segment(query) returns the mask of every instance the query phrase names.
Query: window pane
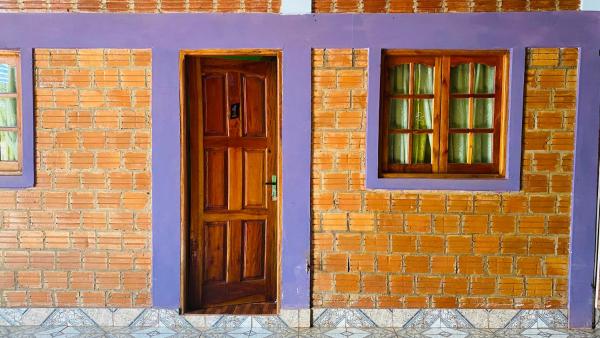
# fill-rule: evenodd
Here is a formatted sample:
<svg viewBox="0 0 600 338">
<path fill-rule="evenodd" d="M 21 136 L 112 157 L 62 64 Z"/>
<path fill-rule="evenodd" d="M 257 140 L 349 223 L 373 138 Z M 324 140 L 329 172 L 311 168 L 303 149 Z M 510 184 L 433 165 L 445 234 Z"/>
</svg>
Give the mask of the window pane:
<svg viewBox="0 0 600 338">
<path fill-rule="evenodd" d="M 493 128 L 494 98 L 475 98 L 474 101 L 474 128 Z"/>
<path fill-rule="evenodd" d="M 16 67 L 6 64 L 0 64 L 0 93 L 16 93 Z"/>
<path fill-rule="evenodd" d="M 467 163 L 468 139 L 468 133 L 452 133 L 449 135 L 448 152 L 448 163 Z"/>
<path fill-rule="evenodd" d="M 402 64 L 392 68 L 391 75 L 391 88 L 393 94 L 409 94 L 410 69 L 410 64 Z"/>
<path fill-rule="evenodd" d="M 434 80 L 434 67 L 428 65 L 420 64 L 415 64 L 414 77 L 414 94 L 433 94 Z"/>
<path fill-rule="evenodd" d="M 493 161 L 492 157 L 493 149 L 493 133 L 475 133 L 473 143 L 473 163 L 492 163 Z"/>
<path fill-rule="evenodd" d="M 408 129 L 408 99 L 391 99 L 389 119 L 389 125 L 391 129 Z"/>
<path fill-rule="evenodd" d="M 409 134 L 390 134 L 388 142 L 388 160 L 390 164 L 408 164 L 408 159 L 409 151 L 408 147 L 409 143 Z"/>
<path fill-rule="evenodd" d="M 451 99 L 450 106 L 450 120 L 449 122 L 450 128 L 469 128 L 469 99 L 463 98 L 459 99 Z"/>
<path fill-rule="evenodd" d="M 17 132 L 10 131 L 0 131 L 0 161 L 18 161 Z"/>
<path fill-rule="evenodd" d="M 0 98 L 0 127 L 16 127 L 17 109 L 17 102 L 15 98 Z"/>
<path fill-rule="evenodd" d="M 432 134 L 413 134 L 412 147 L 412 163 L 431 163 L 431 154 Z"/>
<path fill-rule="evenodd" d="M 475 64 L 474 73 L 474 93 L 494 93 L 495 66 L 490 66 L 483 64 Z"/>
<path fill-rule="evenodd" d="M 461 64 L 451 67 L 450 81 L 450 85 L 451 93 L 469 93 L 469 64 L 467 63 L 465 64 Z"/>
<path fill-rule="evenodd" d="M 432 129 L 433 100 L 434 99 L 415 99 L 413 102 L 413 122 L 412 129 Z"/>
</svg>

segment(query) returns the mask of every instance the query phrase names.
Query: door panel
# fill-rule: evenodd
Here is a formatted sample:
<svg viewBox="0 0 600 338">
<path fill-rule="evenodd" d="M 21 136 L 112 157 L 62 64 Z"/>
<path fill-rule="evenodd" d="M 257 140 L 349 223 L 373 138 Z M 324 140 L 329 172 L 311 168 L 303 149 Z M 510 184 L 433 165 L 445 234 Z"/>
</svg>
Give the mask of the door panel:
<svg viewBox="0 0 600 338">
<path fill-rule="evenodd" d="M 228 193 L 227 192 L 228 181 L 226 175 L 228 166 L 227 164 L 228 160 L 226 148 L 209 148 L 205 150 L 205 166 L 204 175 L 206 184 L 205 185 L 205 209 L 226 209 Z"/>
<path fill-rule="evenodd" d="M 277 89 L 276 66 L 274 62 L 230 60 L 195 57 L 186 61 L 187 77 L 186 88 L 196 89 L 202 95 L 188 97 L 189 114 L 200 117 L 190 116 L 190 133 L 189 151 L 191 184 L 190 193 L 190 247 L 188 263 L 196 266 L 188 266 L 188 303 L 191 307 L 202 308 L 226 305 L 276 301 L 277 203 L 271 197 L 271 177 L 277 174 Z M 195 175 L 201 175 L 202 181 L 194 180 Z"/>
<path fill-rule="evenodd" d="M 265 250 L 265 221 L 244 221 L 243 228 L 243 235 L 242 248 L 244 256 L 243 263 L 243 273 L 242 280 L 251 279 L 259 279 L 264 278 Z"/>
<path fill-rule="evenodd" d="M 243 206 L 245 209 L 252 208 L 266 208 L 266 196 L 267 186 L 263 183 L 267 182 L 266 174 L 268 154 L 263 150 L 258 150 L 252 149 L 250 150 L 244 150 L 244 167 L 243 178 L 244 200 Z"/>
<path fill-rule="evenodd" d="M 265 115 L 266 111 L 265 92 L 266 82 L 264 78 L 256 76 L 243 76 L 244 100 L 244 136 L 254 136 L 265 137 L 266 127 L 266 122 Z"/>
<path fill-rule="evenodd" d="M 225 108 L 226 92 L 225 83 L 226 85 L 226 79 L 224 74 L 211 74 L 204 77 L 202 86 L 203 90 L 203 98 L 205 98 L 203 102 L 204 122 L 204 133 L 207 135 L 226 135 L 226 112 Z"/>
<path fill-rule="evenodd" d="M 204 266 L 204 279 L 207 283 L 218 282 L 224 282 L 226 278 L 225 264 L 227 257 L 227 222 L 207 222 L 205 225 L 204 255 L 206 263 Z"/>
</svg>

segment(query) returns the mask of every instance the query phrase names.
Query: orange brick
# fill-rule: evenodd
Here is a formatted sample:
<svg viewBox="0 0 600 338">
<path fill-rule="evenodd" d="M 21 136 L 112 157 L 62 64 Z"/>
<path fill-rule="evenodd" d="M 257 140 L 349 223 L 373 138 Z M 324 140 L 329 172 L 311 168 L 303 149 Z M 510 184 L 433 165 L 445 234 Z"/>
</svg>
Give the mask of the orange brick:
<svg viewBox="0 0 600 338">
<path fill-rule="evenodd" d="M 553 238 L 537 237 L 531 237 L 529 241 L 529 254 L 555 254 L 556 243 Z"/>
<path fill-rule="evenodd" d="M 460 226 L 460 217 L 457 215 L 434 215 L 435 233 L 458 233 Z"/>
<path fill-rule="evenodd" d="M 491 233 L 514 233 L 516 224 L 515 217 L 511 216 L 499 215 L 493 215 L 491 218 Z"/>
<path fill-rule="evenodd" d="M 392 252 L 411 253 L 416 252 L 417 246 L 417 237 L 413 235 L 397 234 L 391 234 L 391 248 Z"/>
<path fill-rule="evenodd" d="M 447 237 L 447 250 L 449 254 L 472 253 L 473 249 L 473 242 L 471 236 L 451 235 Z"/>
<path fill-rule="evenodd" d="M 353 213 L 349 213 L 349 229 L 352 231 L 372 231 L 375 227 L 375 220 L 373 219 L 373 215 L 369 214 Z"/>
<path fill-rule="evenodd" d="M 488 228 L 488 215 L 463 215 L 463 233 L 469 234 L 470 233 L 476 234 L 481 233 L 486 233 Z"/>
<path fill-rule="evenodd" d="M 414 286 L 414 280 L 412 276 L 402 275 L 391 275 L 390 278 L 390 292 L 393 294 L 412 294 Z"/>
<path fill-rule="evenodd" d="M 368 293 L 387 293 L 387 277 L 384 275 L 364 275 L 362 279 L 362 291 Z"/>
<path fill-rule="evenodd" d="M 365 196 L 366 211 L 390 211 L 390 195 L 386 193 L 366 193 Z"/>
<path fill-rule="evenodd" d="M 460 256 L 458 259 L 458 273 L 463 274 L 482 274 L 484 269 L 483 258 L 476 256 Z"/>
<path fill-rule="evenodd" d="M 487 259 L 487 269 L 489 274 L 496 275 L 507 275 L 513 273 L 513 261 L 512 257 L 502 256 L 488 256 Z"/>
<path fill-rule="evenodd" d="M 372 235 L 365 235 L 365 250 L 369 252 L 388 252 L 389 244 L 389 239 L 388 235 L 384 234 L 374 234 Z"/>
<path fill-rule="evenodd" d="M 431 272 L 435 274 L 456 273 L 456 258 L 451 256 L 431 256 Z"/>
<path fill-rule="evenodd" d="M 402 271 L 403 264 L 402 263 L 402 256 L 398 255 L 379 255 L 376 257 L 377 263 L 377 271 L 382 272 L 395 272 Z"/>
<path fill-rule="evenodd" d="M 473 200 L 473 195 L 460 195 L 452 194 L 448 195 L 447 206 L 447 212 L 459 212 L 463 213 L 472 212 L 474 207 Z"/>
<path fill-rule="evenodd" d="M 498 294 L 506 296 L 522 296 L 524 293 L 524 283 L 523 278 L 507 277 L 500 277 L 498 280 Z"/>
<path fill-rule="evenodd" d="M 418 276 L 416 280 L 416 290 L 417 294 L 440 294 L 442 290 L 442 281 L 441 277 L 435 276 Z"/>
<path fill-rule="evenodd" d="M 408 214 L 410 215 L 406 215 L 406 227 L 407 231 L 412 232 L 431 232 L 431 216 L 427 215 L 412 215 Z"/>
<path fill-rule="evenodd" d="M 429 256 L 405 256 L 405 273 L 425 273 L 430 271 L 429 262 Z"/>
<path fill-rule="evenodd" d="M 497 254 L 499 250 L 500 237 L 496 235 L 474 235 L 474 250 L 475 254 Z"/>
<path fill-rule="evenodd" d="M 424 235 L 420 235 L 418 238 L 419 247 L 418 245 L 418 252 L 423 253 L 443 253 L 445 250 L 445 241 L 444 237 L 440 236 Z"/>
<path fill-rule="evenodd" d="M 391 196 L 391 211 L 409 212 L 413 212 L 417 210 L 418 199 L 418 195 L 414 194 L 407 194 L 397 193 L 393 192 Z"/>
<path fill-rule="evenodd" d="M 372 254 L 361 254 L 351 253 L 349 256 L 349 263 L 350 271 L 373 272 L 375 269 L 375 256 Z"/>
</svg>

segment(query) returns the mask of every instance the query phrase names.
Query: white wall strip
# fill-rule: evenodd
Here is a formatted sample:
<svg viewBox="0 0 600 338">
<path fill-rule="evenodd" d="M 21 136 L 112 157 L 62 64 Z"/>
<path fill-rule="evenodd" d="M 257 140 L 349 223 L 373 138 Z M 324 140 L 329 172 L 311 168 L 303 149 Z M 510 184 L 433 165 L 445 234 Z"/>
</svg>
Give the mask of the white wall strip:
<svg viewBox="0 0 600 338">
<path fill-rule="evenodd" d="M 312 10 L 311 5 L 312 7 L 312 0 L 282 0 L 281 8 L 280 13 L 289 15 L 302 14 L 310 14 Z M 600 0 L 592 0 L 595 1 L 600 1 Z"/>
<path fill-rule="evenodd" d="M 600 0 L 582 0 L 581 3 L 581 10 L 584 11 L 600 11 Z M 288 0 L 293 2 L 295 0 Z"/>
</svg>

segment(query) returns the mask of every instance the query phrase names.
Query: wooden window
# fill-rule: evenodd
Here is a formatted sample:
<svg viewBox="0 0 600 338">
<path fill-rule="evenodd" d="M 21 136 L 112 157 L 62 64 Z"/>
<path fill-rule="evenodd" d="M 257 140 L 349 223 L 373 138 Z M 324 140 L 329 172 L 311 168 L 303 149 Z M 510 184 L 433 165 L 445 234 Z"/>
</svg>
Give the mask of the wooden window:
<svg viewBox="0 0 600 338">
<path fill-rule="evenodd" d="M 0 50 L 0 175 L 12 175 L 20 173 L 22 164 L 21 119 L 21 98 L 20 75 L 20 56 L 18 51 L 4 51 Z"/>
<path fill-rule="evenodd" d="M 506 97 L 508 78 L 508 53 L 504 51 L 411 51 L 387 50 L 383 53 L 382 65 L 379 166 L 379 177 L 504 177 L 507 109 Z"/>
</svg>

